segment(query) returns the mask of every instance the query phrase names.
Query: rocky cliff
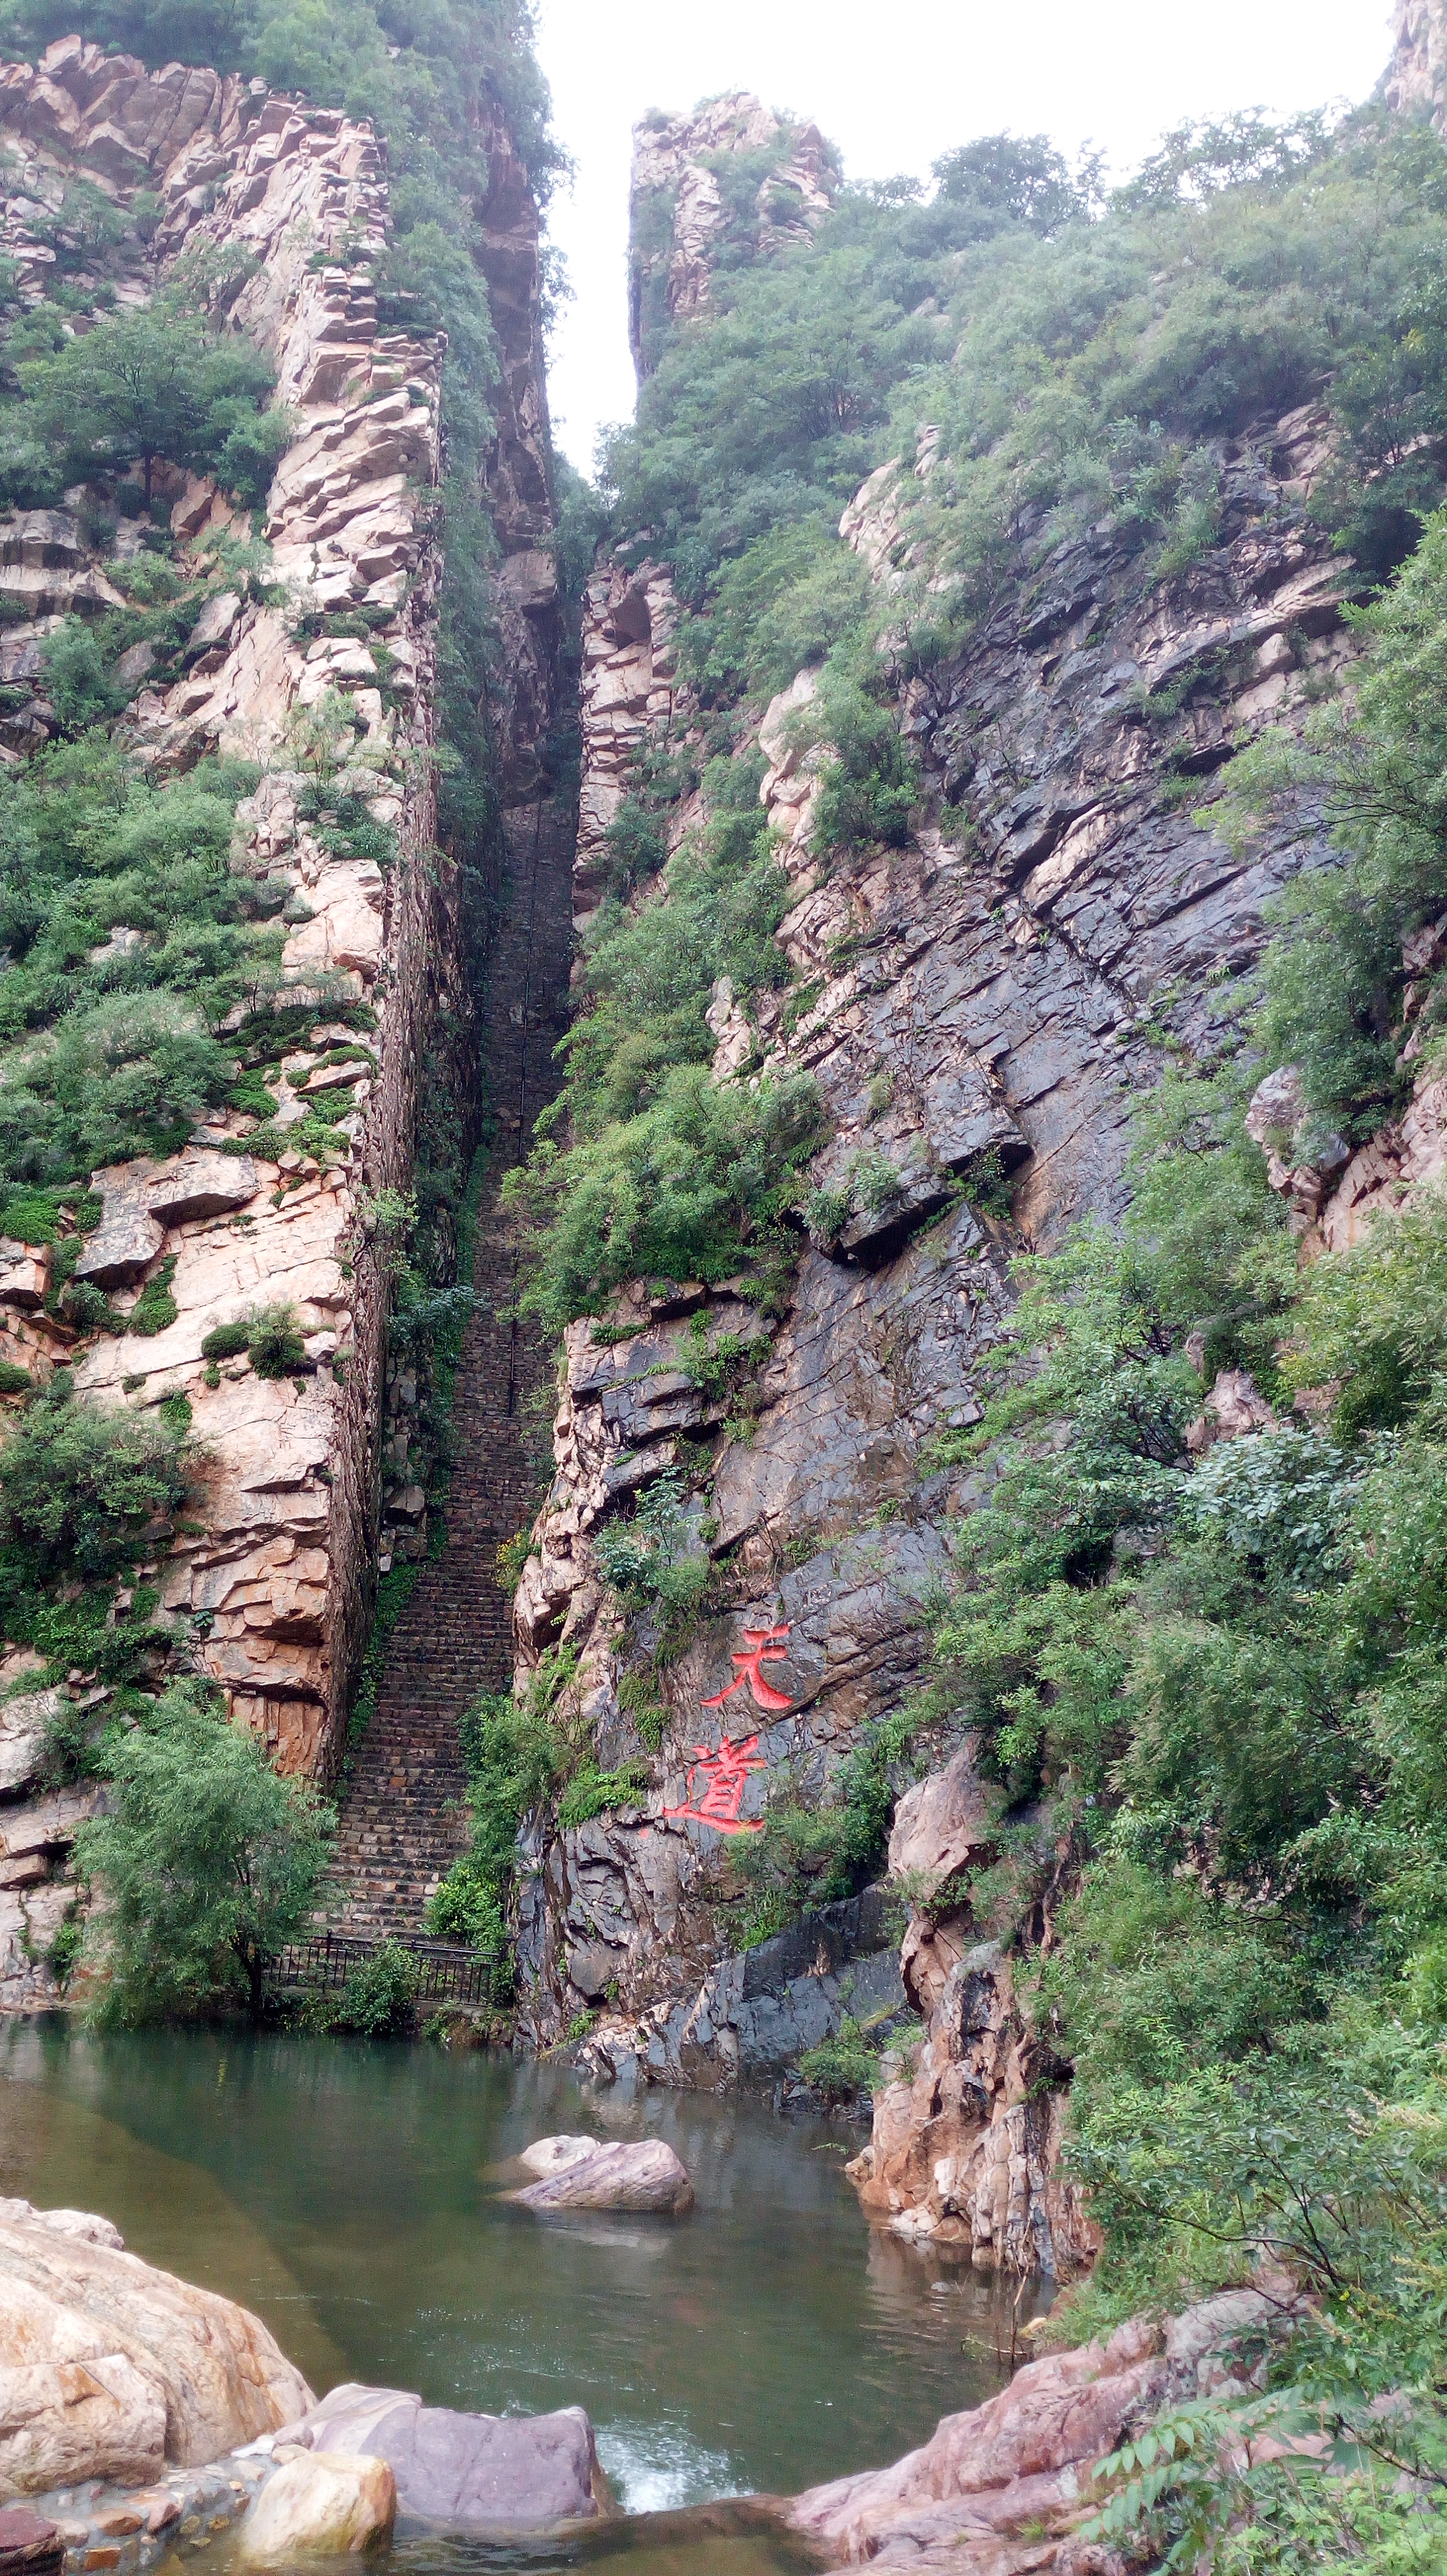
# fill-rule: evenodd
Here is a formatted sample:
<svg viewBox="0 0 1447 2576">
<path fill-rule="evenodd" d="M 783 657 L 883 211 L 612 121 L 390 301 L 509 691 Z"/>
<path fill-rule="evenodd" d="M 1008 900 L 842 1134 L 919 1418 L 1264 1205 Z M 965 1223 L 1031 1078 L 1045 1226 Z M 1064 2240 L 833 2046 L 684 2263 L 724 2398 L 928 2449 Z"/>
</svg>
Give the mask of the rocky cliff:
<svg viewBox="0 0 1447 2576">
<path fill-rule="evenodd" d="M 695 318 L 709 306 L 712 280 L 721 267 L 770 257 L 790 243 L 806 239 L 831 204 L 839 173 L 835 156 L 815 124 L 790 124 L 764 108 L 753 94 L 736 91 L 707 102 L 690 116 L 650 118 L 635 128 L 630 201 L 629 337 L 640 381 L 653 371 L 663 335 L 671 324 Z"/>
<path fill-rule="evenodd" d="M 1394 52 L 1383 82 L 1383 94 L 1391 107 L 1404 113 L 1429 114 L 1440 130 L 1447 96 L 1447 20 L 1441 0 L 1397 0 L 1394 16 Z"/>
<path fill-rule="evenodd" d="M 570 1830 L 534 1828 L 520 1914 L 527 2021 L 541 2042 L 593 2010 L 585 2062 L 629 2079 L 717 2084 L 781 2069 L 850 2010 L 881 2030 L 903 2001 L 880 1924 L 847 1946 L 825 1910 L 792 1937 L 740 1952 L 740 1840 L 780 1798 L 813 1810 L 832 1796 L 876 1723 L 901 1709 L 925 1677 L 925 1605 L 949 1579 L 951 1537 L 978 1492 L 977 1471 L 937 1465 L 932 1443 L 980 1419 L 979 1377 L 1008 1305 L 1011 1253 L 1054 1245 L 1073 1219 L 1119 1214 L 1131 1110 L 1179 1049 L 1206 1063 L 1232 1037 L 1271 896 L 1324 846 L 1283 831 L 1239 857 L 1192 818 L 1219 767 L 1267 725 L 1297 726 L 1347 663 L 1353 570 L 1307 510 L 1330 453 L 1327 414 L 1308 405 L 1213 447 L 1222 512 L 1215 545 L 1169 578 L 1143 580 L 1137 541 L 1109 523 L 1050 547 L 955 654 L 898 684 L 903 730 L 921 760 L 922 792 L 903 846 L 817 859 L 812 825 L 828 745 L 809 735 L 816 676 L 805 668 L 734 748 L 763 754 L 762 798 L 791 894 L 777 938 L 789 979 L 746 1009 L 725 981 L 708 1009 L 720 1084 L 804 1071 L 817 1082 L 831 1132 L 811 1168 L 811 1234 L 775 1312 L 731 1286 L 652 1283 L 568 1330 L 552 1484 L 516 1601 L 521 1679 L 560 1644 L 578 1656 L 574 1687 L 605 1768 L 648 1781 L 633 1799 Z M 1051 2179 L 1059 2114 L 997 1950 L 930 1896 L 960 1865 L 961 1852 L 930 1872 L 903 1954 L 904 1987 L 929 2026 L 878 2102 L 875 2144 L 856 2177 L 882 2221 L 971 2243 L 983 2259 L 1069 2270 L 1089 2253 L 1089 2228 Z M 649 560 L 600 566 L 585 608 L 584 771 L 574 910 L 586 929 L 606 885 L 609 830 L 646 748 L 705 759 L 709 719 L 673 666 L 676 607 L 666 571 Z M 662 1670 L 600 1570 L 597 1540 L 662 1473 L 679 1479 L 691 1532 L 713 1558 L 705 1616 Z M 904 495 L 933 471 L 933 431 L 868 479 L 840 529 L 886 596 L 911 569 Z M 936 1703 L 917 1719 L 916 1761 L 953 1755 L 959 1731 Z M 968 1779 L 969 1851 L 989 1858 L 987 1802 Z M 675 848 L 701 818 L 686 799 L 667 825 Z"/>
<path fill-rule="evenodd" d="M 51 1251 L 7 1244 L 0 1313 L 4 1360 L 33 1373 L 72 1361 L 77 1391 L 109 1407 L 186 1407 L 196 1465 L 184 1526 L 159 1528 L 150 1565 L 180 1660 L 215 1680 L 284 1770 L 329 1775 L 341 1750 L 381 1530 L 384 1560 L 426 1545 L 415 1436 L 416 1375 L 385 1366 L 391 1254 L 385 1210 L 411 1189 L 422 1074 L 454 1086 L 463 1128 L 476 1121 L 472 945 L 459 868 L 438 849 L 434 775 L 441 341 L 380 323 L 371 270 L 389 235 L 386 147 L 366 124 L 203 71 L 145 68 L 73 37 L 0 74 L 0 122 L 7 152 L 3 244 L 24 280 L 55 255 L 40 236 L 67 188 L 85 179 L 125 218 L 139 191 L 155 209 L 116 293 L 139 307 L 175 272 L 210 281 L 227 321 L 271 358 L 291 430 L 264 512 L 263 575 L 224 586 L 217 548 L 249 533 L 213 482 L 157 467 L 182 569 L 210 585 L 178 678 L 144 685 L 151 647 L 139 647 L 139 690 L 120 731 L 152 778 L 175 776 L 212 751 L 257 765 L 261 782 L 237 809 L 231 866 L 290 925 L 260 1023 L 235 1011 L 244 1067 L 264 1069 L 274 1112 L 217 1111 L 165 1162 L 134 1160 L 93 1174 L 98 1213 L 73 1271 L 106 1299 L 108 1325 L 81 1338 L 47 1299 Z M 500 115 L 477 136 L 487 170 L 484 260 L 502 368 L 483 496 L 495 525 L 502 683 L 492 715 L 503 793 L 528 793 L 552 715 L 557 639 L 546 403 L 539 353 L 538 212 Z M 79 491 L 65 507 L 0 521 L 0 597 L 21 611 L 4 632 L 8 760 L 55 729 L 39 675 L 41 646 L 64 612 L 116 604 Z M 0 1820 L 0 1969 L 7 1997 L 46 1984 L 38 1961 L 69 1900 L 62 1857 L 87 1790 L 29 1802 L 48 1711 L 18 1699 L 6 1707 L 10 1762 Z M 277 1304 L 292 1309 L 304 1352 L 288 1375 L 260 1376 L 242 1348 L 208 1359 L 207 1337 Z M 140 1340 L 126 1330 L 150 1284 L 163 1303 Z M 74 1674 L 76 1696 L 103 1701 L 92 1675 Z"/>
</svg>

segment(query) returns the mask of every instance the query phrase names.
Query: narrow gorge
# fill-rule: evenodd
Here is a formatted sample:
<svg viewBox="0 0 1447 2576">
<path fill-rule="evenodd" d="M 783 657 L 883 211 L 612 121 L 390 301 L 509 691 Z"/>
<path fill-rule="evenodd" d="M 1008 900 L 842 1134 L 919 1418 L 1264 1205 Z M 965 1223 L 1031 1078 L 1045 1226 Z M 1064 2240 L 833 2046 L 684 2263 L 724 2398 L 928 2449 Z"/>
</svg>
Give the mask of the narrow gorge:
<svg viewBox="0 0 1447 2576">
<path fill-rule="evenodd" d="M 826 2122 L 874 2268 L 939 2261 L 930 2291 L 989 2299 L 998 2384 L 897 2467 L 810 2485 L 786 2518 L 812 2565 L 879 2557 L 995 2576 L 1436 2564 L 1443 2510 L 1441 2291 L 1447 2275 L 1447 1594 L 1447 793 L 1447 21 L 1442 0 L 1397 0 L 1390 64 L 1361 106 L 1182 125 L 1118 185 L 1039 134 L 964 139 L 923 177 L 860 184 L 820 128 L 738 88 L 634 126 L 626 298 L 638 403 L 583 478 L 554 447 L 545 344 L 560 288 L 546 208 L 563 172 L 525 9 L 507 0 L 278 0 L 232 9 L 109 0 L 76 32 L 42 0 L 2 0 L 0 175 L 0 2006 L 103 2032 L 257 2027 L 321 2044 L 405 2038 L 584 2100 L 606 2139 L 551 2138 L 519 2205 L 688 2215 L 688 2119 Z M 372 2456 L 300 2377 L 227 2438 Z M 589 2201 L 565 2176 L 584 2148 L 642 2154 L 645 2129 L 671 2197 Z M 0 2263 L 66 2268 L 27 2199 L 0 2209 Z M 570 2514 L 603 2493 L 589 2427 Z M 151 2444 L 152 2483 L 203 2462 Z"/>
</svg>

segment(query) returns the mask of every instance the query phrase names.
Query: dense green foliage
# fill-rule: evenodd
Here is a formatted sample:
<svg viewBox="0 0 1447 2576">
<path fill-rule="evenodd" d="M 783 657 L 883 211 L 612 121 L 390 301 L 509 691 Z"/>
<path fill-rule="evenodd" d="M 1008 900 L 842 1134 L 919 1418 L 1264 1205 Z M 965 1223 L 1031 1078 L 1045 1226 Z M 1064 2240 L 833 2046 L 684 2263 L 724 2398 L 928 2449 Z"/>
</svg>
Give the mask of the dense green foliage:
<svg viewBox="0 0 1447 2576">
<path fill-rule="evenodd" d="M 179 1442 L 163 1423 L 148 1416 L 105 1415 L 72 1398 L 68 1371 L 56 1371 L 46 1396 L 30 1405 L 0 1449 L 0 1503 L 7 1554 L 27 1556 L 37 1568 L 89 1578 L 114 1574 L 137 1558 L 147 1525 L 165 1518 L 181 1501 L 185 1488 Z"/>
<path fill-rule="evenodd" d="M 153 468 L 158 459 L 200 471 L 215 471 L 235 489 L 235 478 L 223 472 L 229 448 L 246 456 L 246 499 L 259 501 L 253 455 L 241 445 L 260 398 L 271 389 L 272 371 L 241 335 L 220 336 L 175 288 L 157 295 L 149 307 L 117 316 L 45 353 L 21 358 L 15 369 L 24 402 L 5 425 L 5 498 L 24 507 L 54 500 L 73 476 L 101 465 L 118 471 L 140 463 L 145 507 L 151 509 Z M 273 452 L 286 443 L 288 423 L 278 415 Z"/>
<path fill-rule="evenodd" d="M 759 763 L 719 755 L 704 770 L 707 820 L 661 867 L 641 906 L 606 900 L 589 931 L 584 955 L 584 1008 L 564 1043 L 566 1078 L 526 1169 L 510 1177 L 507 1196 L 527 1222 L 537 1257 L 527 1300 L 552 1323 L 597 1309 L 630 1276 L 723 1278 L 746 1267 L 767 1271 L 779 1259 L 802 1165 L 822 1136 L 814 1086 L 796 1076 L 764 1081 L 756 1090 L 711 1084 L 707 1070 L 714 1042 L 704 1018 L 715 978 L 727 973 L 740 997 L 778 984 L 785 970 L 771 933 L 785 910 L 786 880 L 771 852 L 757 796 Z M 664 843 L 646 832 L 650 809 L 639 806 L 621 815 L 614 842 L 630 873 L 662 860 Z M 560 1148 L 555 1133 L 564 1120 L 571 1142 Z"/>
<path fill-rule="evenodd" d="M 307 1786 L 278 1777 L 257 1738 L 245 1727 L 229 1725 L 190 1685 L 176 1685 L 110 1747 L 113 1810 L 82 1830 L 80 1865 L 105 1900 L 85 1936 L 99 1976 L 97 2017 L 124 2024 L 188 2017 L 233 2000 L 259 2014 L 267 1965 L 307 1921 L 326 1847 L 327 1818 Z"/>
</svg>

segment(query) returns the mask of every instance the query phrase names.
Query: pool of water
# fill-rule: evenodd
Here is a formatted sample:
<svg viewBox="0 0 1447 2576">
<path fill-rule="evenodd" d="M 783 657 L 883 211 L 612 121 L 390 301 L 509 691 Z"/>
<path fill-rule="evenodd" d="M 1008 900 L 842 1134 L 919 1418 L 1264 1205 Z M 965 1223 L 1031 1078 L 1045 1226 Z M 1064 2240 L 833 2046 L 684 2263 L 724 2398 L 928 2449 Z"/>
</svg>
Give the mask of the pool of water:
<svg viewBox="0 0 1447 2576">
<path fill-rule="evenodd" d="M 318 2392 L 348 2378 L 418 2390 L 429 2403 L 506 2413 L 586 2406 L 617 2495 L 629 2512 L 661 2515 L 753 2491 L 779 2493 L 892 2458 L 1004 2382 L 1012 2318 L 1009 2300 L 956 2256 L 917 2250 L 867 2229 L 841 2167 L 860 2137 L 842 2124 L 780 2120 L 761 2102 L 651 2092 L 634 2102 L 582 2089 L 565 2070 L 481 2054 L 281 2036 L 84 2036 L 50 2020 L 0 2032 L 0 2193 L 106 2213 L 135 2252 L 257 2310 Z M 552 2131 L 668 2138 L 693 2174 L 698 2208 L 682 2222 L 593 2215 L 539 2221 L 499 2197 L 521 2146 Z M 760 2562 L 745 2519 L 651 2524 L 650 2552 L 702 2575 Z M 467 2566 L 461 2550 L 428 2566 Z"/>
</svg>

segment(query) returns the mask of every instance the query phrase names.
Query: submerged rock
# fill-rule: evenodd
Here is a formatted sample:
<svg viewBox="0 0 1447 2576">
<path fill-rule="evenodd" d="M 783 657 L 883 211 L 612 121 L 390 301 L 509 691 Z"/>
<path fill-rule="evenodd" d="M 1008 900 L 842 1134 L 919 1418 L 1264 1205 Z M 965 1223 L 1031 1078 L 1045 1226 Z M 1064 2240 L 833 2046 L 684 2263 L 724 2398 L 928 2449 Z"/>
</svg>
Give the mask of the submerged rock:
<svg viewBox="0 0 1447 2576">
<path fill-rule="evenodd" d="M 187 2466 L 205 2462 L 279 2427 L 315 2401 L 262 2322 L 223 2297 L 189 2285 L 125 2252 L 108 2220 L 72 2211 L 45 2213 L 14 2199 L 0 2204 L 0 2499 L 99 2478 L 137 2485 L 157 2477 L 168 2463 Z"/>
<path fill-rule="evenodd" d="M 596 2145 L 588 2156 L 568 2160 L 538 2181 L 512 2195 L 520 2205 L 543 2212 L 573 2209 L 612 2210 L 681 2216 L 693 2207 L 695 2197 L 690 2177 L 675 2151 L 660 2139 Z"/>
<path fill-rule="evenodd" d="M 387 2460 L 368 2455 L 346 2455 L 321 2451 L 287 2458 L 266 2485 L 241 2528 L 236 2553 L 243 2563 L 278 2566 L 296 2557 L 353 2554 L 391 2538 L 398 2502 L 395 2474 Z"/>
<path fill-rule="evenodd" d="M 407 2517 L 456 2530 L 537 2530 L 597 2514 L 605 2495 L 590 2419 L 578 2406 L 535 2417 L 506 2418 L 424 2406 L 418 2394 L 348 2383 L 336 2389 L 284 2433 L 283 2442 L 315 2453 L 386 2461 L 395 2474 L 398 2508 Z"/>
</svg>

